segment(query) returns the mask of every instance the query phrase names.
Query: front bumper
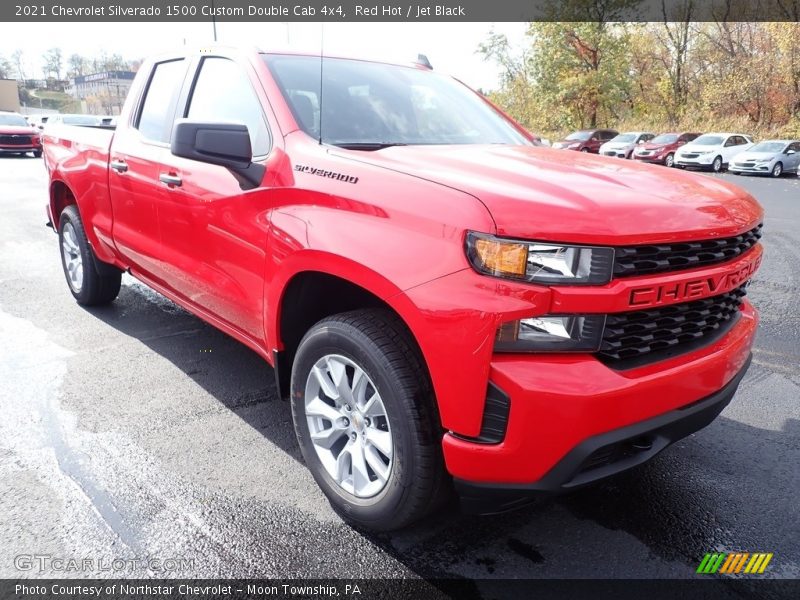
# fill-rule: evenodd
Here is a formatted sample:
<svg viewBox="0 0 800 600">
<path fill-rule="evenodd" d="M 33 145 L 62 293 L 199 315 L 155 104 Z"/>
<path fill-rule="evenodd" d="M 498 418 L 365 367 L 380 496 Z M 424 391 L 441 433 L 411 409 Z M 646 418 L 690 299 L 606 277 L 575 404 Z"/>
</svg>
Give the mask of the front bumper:
<svg viewBox="0 0 800 600">
<path fill-rule="evenodd" d="M 42 146 L 33 144 L 26 144 L 24 145 L 0 146 L 0 153 L 24 153 L 38 151 L 42 151 Z"/>
<path fill-rule="evenodd" d="M 598 470 L 592 475 L 580 474 L 584 459 L 614 436 L 625 436 L 628 428 L 641 426 L 642 431 L 658 430 L 670 414 L 692 415 L 691 405 L 726 391 L 733 393 L 748 363 L 758 320 L 756 311 L 745 300 L 738 320 L 728 332 L 705 347 L 668 359 L 625 371 L 611 369 L 591 355 L 493 355 L 489 380 L 510 398 L 505 436 L 500 444 L 487 444 L 465 439 L 449 433 L 444 436 L 443 445 L 447 468 L 463 489 L 468 481 L 478 488 L 524 489 L 542 492 L 556 492 L 582 485 L 646 461 L 670 443 L 707 424 L 715 415 L 695 428 L 683 425 L 651 442 L 650 449 L 620 463 L 618 468 Z"/>
<path fill-rule="evenodd" d="M 769 162 L 771 163 L 746 166 L 741 164 L 733 163 L 730 164 L 728 169 L 730 172 L 737 173 L 762 174 L 769 175 L 774 167 L 775 162 Z"/>
<path fill-rule="evenodd" d="M 665 162 L 666 154 L 660 154 L 640 155 L 635 153 L 632 155 L 632 159 L 648 163 L 657 164 L 662 164 Z"/>
<path fill-rule="evenodd" d="M 679 155 L 675 155 L 675 164 L 682 167 L 690 167 L 703 169 L 712 167 L 713 161 L 716 155 L 712 154 L 697 156 L 699 157 L 689 158 Z"/>
<path fill-rule="evenodd" d="M 525 503 L 538 496 L 568 491 L 602 480 L 647 462 L 671 444 L 703 428 L 712 422 L 731 401 L 750 363 L 752 356 L 748 354 L 745 364 L 732 379 L 720 390 L 698 401 L 646 420 L 590 437 L 575 447 L 538 481 L 530 484 L 513 484 L 501 485 L 469 482 L 455 479 L 455 487 L 461 499 L 462 507 L 466 512 L 475 513 L 495 512 L 512 509 Z"/>
</svg>

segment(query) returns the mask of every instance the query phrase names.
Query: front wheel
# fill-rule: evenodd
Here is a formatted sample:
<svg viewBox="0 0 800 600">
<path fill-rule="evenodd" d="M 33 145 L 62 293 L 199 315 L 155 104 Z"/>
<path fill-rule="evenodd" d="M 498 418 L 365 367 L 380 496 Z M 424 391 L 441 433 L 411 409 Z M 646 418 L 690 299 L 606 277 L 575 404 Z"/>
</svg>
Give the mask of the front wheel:
<svg viewBox="0 0 800 600">
<path fill-rule="evenodd" d="M 665 159 L 664 163 L 666 167 L 670 168 L 674 167 L 674 155 L 673 153 L 669 153 L 665 158 Z"/>
<path fill-rule="evenodd" d="M 70 291 L 80 305 L 95 305 L 106 304 L 114 300 L 118 294 L 121 286 L 121 272 L 110 265 L 99 266 L 97 260 L 85 234 L 80 215 L 75 204 L 65 207 L 59 218 L 59 237 L 62 265 Z M 101 268 L 107 273 L 101 274 Z"/>
<path fill-rule="evenodd" d="M 388 311 L 370 309 L 340 314 L 322 320 L 311 328 L 301 342 L 292 368 L 291 401 L 295 431 L 306 465 L 335 510 L 345 519 L 368 529 L 379 531 L 401 528 L 423 517 L 436 507 L 448 485 L 441 452 L 441 430 L 430 381 L 419 354 L 402 322 Z"/>
<path fill-rule="evenodd" d="M 722 157 L 720 156 L 716 156 L 712 164 L 712 172 L 717 173 L 721 172 L 722 168 Z"/>
<path fill-rule="evenodd" d="M 41 150 L 37 150 L 32 152 L 34 158 L 41 158 L 42 155 L 42 151 Z"/>
<path fill-rule="evenodd" d="M 781 162 L 777 162 L 774 166 L 771 172 L 772 177 L 773 177 L 777 178 L 781 176 L 783 172 L 783 166 Z"/>
</svg>

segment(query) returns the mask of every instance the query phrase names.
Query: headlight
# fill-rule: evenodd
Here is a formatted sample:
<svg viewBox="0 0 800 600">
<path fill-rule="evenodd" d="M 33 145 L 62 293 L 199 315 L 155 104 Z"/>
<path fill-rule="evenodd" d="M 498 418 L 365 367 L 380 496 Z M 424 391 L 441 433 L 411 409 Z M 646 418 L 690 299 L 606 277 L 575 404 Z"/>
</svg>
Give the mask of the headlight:
<svg viewBox="0 0 800 600">
<path fill-rule="evenodd" d="M 536 283 L 573 285 L 577 284 L 590 285 L 599 285 L 608 283 L 611 279 L 615 249 L 606 247 L 579 246 L 504 239 L 481 233 L 469 232 L 467 236 L 467 255 L 474 268 L 479 272 L 488 275 L 516 279 Z"/>
<path fill-rule="evenodd" d="M 498 329 L 494 347 L 495 352 L 524 352 L 528 351 L 557 352 L 593 352 L 599 350 L 605 323 L 605 315 L 567 315 L 563 316 L 545 316 L 529 318 L 505 323 Z"/>
<path fill-rule="evenodd" d="M 715 151 L 712 150 L 707 150 L 709 151 L 698 151 L 697 153 L 700 155 L 706 155 L 711 153 Z"/>
<path fill-rule="evenodd" d="M 580 146 L 580 143 L 571 143 L 566 147 L 571 148 L 575 148 Z"/>
</svg>

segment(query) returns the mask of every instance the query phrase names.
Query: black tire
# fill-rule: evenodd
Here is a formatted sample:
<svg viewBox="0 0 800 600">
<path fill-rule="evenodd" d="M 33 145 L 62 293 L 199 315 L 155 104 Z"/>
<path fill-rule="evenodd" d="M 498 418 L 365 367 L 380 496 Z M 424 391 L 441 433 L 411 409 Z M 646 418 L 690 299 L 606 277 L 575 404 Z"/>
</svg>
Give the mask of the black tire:
<svg viewBox="0 0 800 600">
<path fill-rule="evenodd" d="M 109 303 L 116 298 L 120 290 L 122 272 L 107 263 L 101 263 L 96 257 L 87 239 L 78 210 L 75 205 L 70 205 L 63 210 L 59 218 L 59 250 L 61 257 L 62 266 L 69 289 L 76 301 L 82 305 L 100 305 Z M 82 273 L 79 287 L 73 285 L 68 272 L 64 248 L 64 230 L 70 225 L 75 234 L 76 241 L 82 263 Z"/>
<path fill-rule="evenodd" d="M 723 169 L 723 160 L 721 156 L 716 156 L 712 164 L 711 169 L 713 172 L 718 173 L 722 171 Z"/>
<path fill-rule="evenodd" d="M 584 148 L 580 149 L 580 152 L 588 153 L 591 151 L 587 148 Z"/>
<path fill-rule="evenodd" d="M 419 353 L 403 323 L 389 311 L 378 309 L 366 309 L 332 316 L 315 324 L 302 339 L 293 364 L 291 382 L 291 403 L 295 431 L 306 465 L 335 510 L 347 521 L 373 531 L 386 531 L 402 528 L 426 516 L 448 497 L 451 483 L 444 467 L 441 446 L 442 431 L 430 380 Z M 328 473 L 314 448 L 311 438 L 305 410 L 305 388 L 311 369 L 321 357 L 336 353 L 356 363 L 371 379 L 383 401 L 392 435 L 393 462 L 387 483 L 375 496 L 361 499 L 343 489 Z"/>
<path fill-rule="evenodd" d="M 781 162 L 779 160 L 774 166 L 771 172 L 771 176 L 775 178 L 780 178 L 783 173 L 783 166 Z"/>
<path fill-rule="evenodd" d="M 36 151 L 33 151 L 32 153 L 34 158 L 41 158 L 42 156 L 42 151 L 40 150 Z"/>
</svg>

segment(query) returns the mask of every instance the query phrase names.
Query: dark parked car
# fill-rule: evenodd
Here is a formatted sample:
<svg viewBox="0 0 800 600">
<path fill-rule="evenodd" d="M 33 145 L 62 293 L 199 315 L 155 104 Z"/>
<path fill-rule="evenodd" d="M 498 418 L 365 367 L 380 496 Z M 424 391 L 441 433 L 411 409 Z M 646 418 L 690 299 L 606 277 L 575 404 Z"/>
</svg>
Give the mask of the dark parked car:
<svg viewBox="0 0 800 600">
<path fill-rule="evenodd" d="M 20 113 L 0 111 L 0 154 L 10 154 L 23 155 L 31 152 L 37 158 L 42 155 L 41 139 L 38 130 L 30 124 Z"/>
<path fill-rule="evenodd" d="M 678 148 L 700 136 L 702 133 L 673 133 L 663 133 L 636 148 L 633 153 L 633 159 L 645 162 L 664 165 L 668 167 L 674 167 L 674 158 L 675 152 Z"/>
<path fill-rule="evenodd" d="M 582 152 L 599 153 L 599 149 L 602 144 L 612 139 L 618 135 L 618 131 L 607 129 L 589 129 L 574 132 L 562 140 L 557 141 L 553 143 L 553 148 L 560 148 L 578 151 Z"/>
</svg>

